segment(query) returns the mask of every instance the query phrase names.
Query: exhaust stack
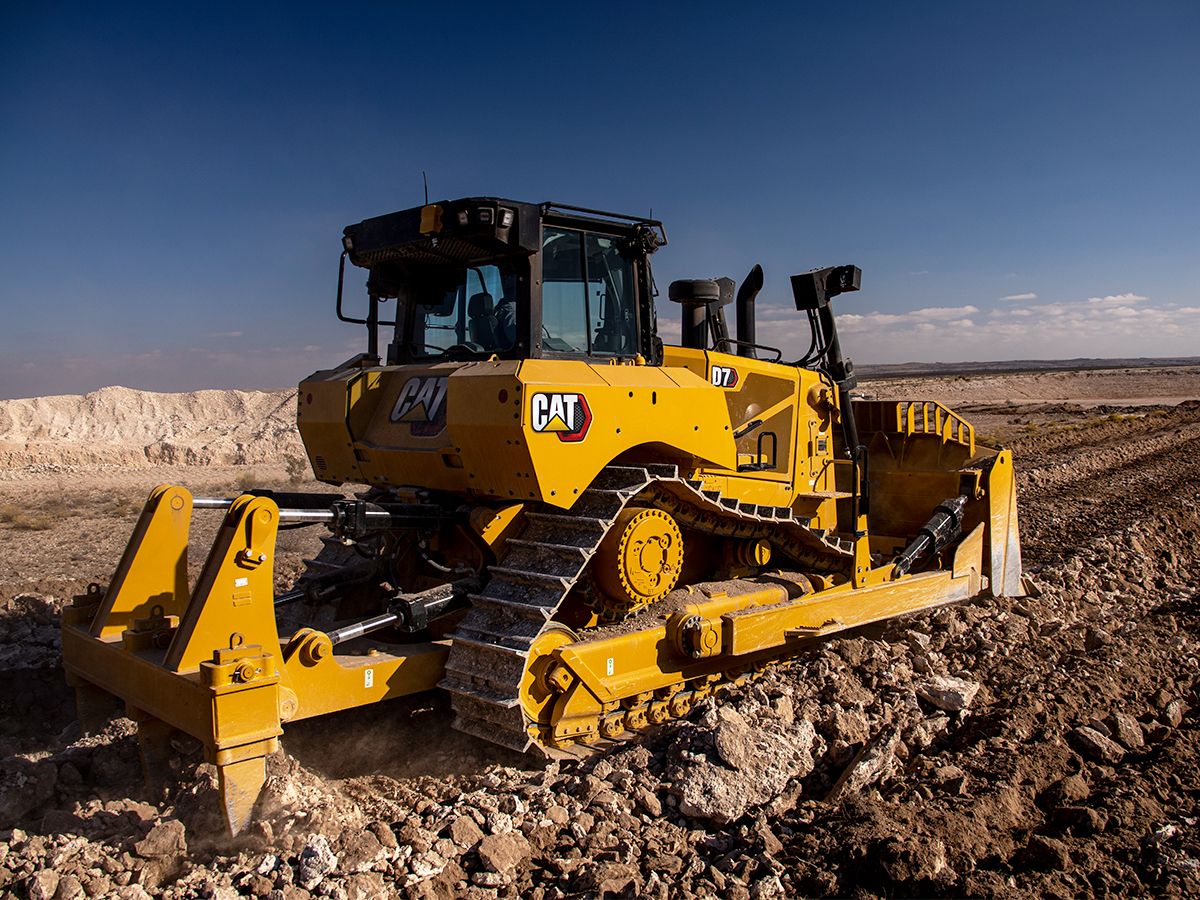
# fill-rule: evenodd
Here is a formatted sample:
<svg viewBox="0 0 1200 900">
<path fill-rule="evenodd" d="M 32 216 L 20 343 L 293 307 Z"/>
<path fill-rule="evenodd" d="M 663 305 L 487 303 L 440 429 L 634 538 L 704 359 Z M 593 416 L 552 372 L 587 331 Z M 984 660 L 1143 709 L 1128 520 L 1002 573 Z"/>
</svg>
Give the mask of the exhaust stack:
<svg viewBox="0 0 1200 900">
<path fill-rule="evenodd" d="M 752 345 L 756 344 L 756 327 L 754 305 L 757 296 L 763 286 L 764 275 L 761 265 L 755 264 L 737 291 L 736 302 L 736 325 L 737 353 L 742 356 L 756 358 L 756 348 Z"/>
</svg>

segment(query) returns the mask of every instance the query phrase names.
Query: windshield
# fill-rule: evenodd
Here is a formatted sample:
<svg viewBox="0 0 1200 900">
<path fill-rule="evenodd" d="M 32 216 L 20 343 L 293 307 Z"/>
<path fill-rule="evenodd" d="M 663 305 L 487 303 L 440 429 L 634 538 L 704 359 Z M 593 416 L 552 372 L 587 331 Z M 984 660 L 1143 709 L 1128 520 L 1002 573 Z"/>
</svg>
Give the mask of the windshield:
<svg viewBox="0 0 1200 900">
<path fill-rule="evenodd" d="M 435 277 L 410 285 L 405 297 L 406 311 L 398 318 L 396 343 L 408 343 L 414 356 L 435 357 L 459 353 L 495 353 L 512 349 L 517 338 L 517 275 L 511 264 L 502 262 L 450 270 L 439 270 Z M 402 329 L 411 314 L 411 340 L 405 342 Z"/>
</svg>

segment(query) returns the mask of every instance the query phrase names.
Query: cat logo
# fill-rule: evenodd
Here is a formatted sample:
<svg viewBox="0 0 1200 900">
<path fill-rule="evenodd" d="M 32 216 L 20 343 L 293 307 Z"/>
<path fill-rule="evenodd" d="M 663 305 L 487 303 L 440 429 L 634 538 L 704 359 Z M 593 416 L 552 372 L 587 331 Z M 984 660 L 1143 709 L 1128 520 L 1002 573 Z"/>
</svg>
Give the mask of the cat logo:
<svg viewBox="0 0 1200 900">
<path fill-rule="evenodd" d="M 739 383 L 739 375 L 737 370 L 733 367 L 719 366 L 713 366 L 711 372 L 711 383 L 715 386 L 726 388 L 733 388 Z"/>
<path fill-rule="evenodd" d="M 584 395 L 580 393 L 539 393 L 533 395 L 531 401 L 531 426 L 536 433 L 555 433 L 561 442 L 578 442 L 583 440 L 587 433 L 592 419 L 592 413 Z"/>
<path fill-rule="evenodd" d="M 433 436 L 445 428 L 445 401 L 448 385 L 447 376 L 416 376 L 409 379 L 401 388 L 390 416 L 390 421 L 410 423 L 410 431 L 413 436 Z"/>
</svg>

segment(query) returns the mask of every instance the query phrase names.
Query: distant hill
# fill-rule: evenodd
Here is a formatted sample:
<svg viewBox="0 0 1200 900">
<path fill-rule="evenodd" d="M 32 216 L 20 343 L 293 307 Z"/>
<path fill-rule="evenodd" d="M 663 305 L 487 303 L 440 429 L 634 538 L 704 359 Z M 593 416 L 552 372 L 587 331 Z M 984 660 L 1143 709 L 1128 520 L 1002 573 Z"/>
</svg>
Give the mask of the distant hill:
<svg viewBox="0 0 1200 900">
<path fill-rule="evenodd" d="M 243 465 L 305 455 L 295 425 L 295 389 L 274 392 L 206 390 L 182 393 L 159 393 L 112 386 L 83 395 L 68 395 L 0 401 L 0 469 L 37 465 L 118 465 L 124 467 L 162 465 Z"/>
<path fill-rule="evenodd" d="M 856 373 L 864 380 L 910 377 L 997 374 L 1056 371 L 1076 371 L 1137 368 L 1200 366 L 1200 357 L 1170 357 L 1166 358 L 1120 358 L 1116 359 L 1084 358 L 1061 360 L 1024 360 L 945 363 L 913 362 L 890 364 L 867 364 L 854 366 Z"/>
</svg>

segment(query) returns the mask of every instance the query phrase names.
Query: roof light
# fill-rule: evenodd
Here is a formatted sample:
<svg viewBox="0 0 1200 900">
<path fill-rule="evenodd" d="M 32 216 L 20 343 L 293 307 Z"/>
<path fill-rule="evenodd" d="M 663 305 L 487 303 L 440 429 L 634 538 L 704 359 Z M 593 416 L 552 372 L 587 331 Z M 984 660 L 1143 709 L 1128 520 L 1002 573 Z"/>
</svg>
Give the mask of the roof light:
<svg viewBox="0 0 1200 900">
<path fill-rule="evenodd" d="M 494 210 L 489 207 L 480 207 L 478 210 L 479 222 L 482 224 L 489 225 L 493 223 L 494 219 Z"/>
<path fill-rule="evenodd" d="M 504 208 L 500 208 L 500 226 L 506 228 L 512 225 L 514 217 L 514 213 L 512 209 Z"/>
<path fill-rule="evenodd" d="M 457 221 L 460 226 L 466 226 L 468 223 L 468 212 L 464 209 L 457 212 Z"/>
<path fill-rule="evenodd" d="M 346 252 L 353 252 L 353 238 L 349 235 L 344 235 L 342 239 L 343 247 Z"/>
</svg>

